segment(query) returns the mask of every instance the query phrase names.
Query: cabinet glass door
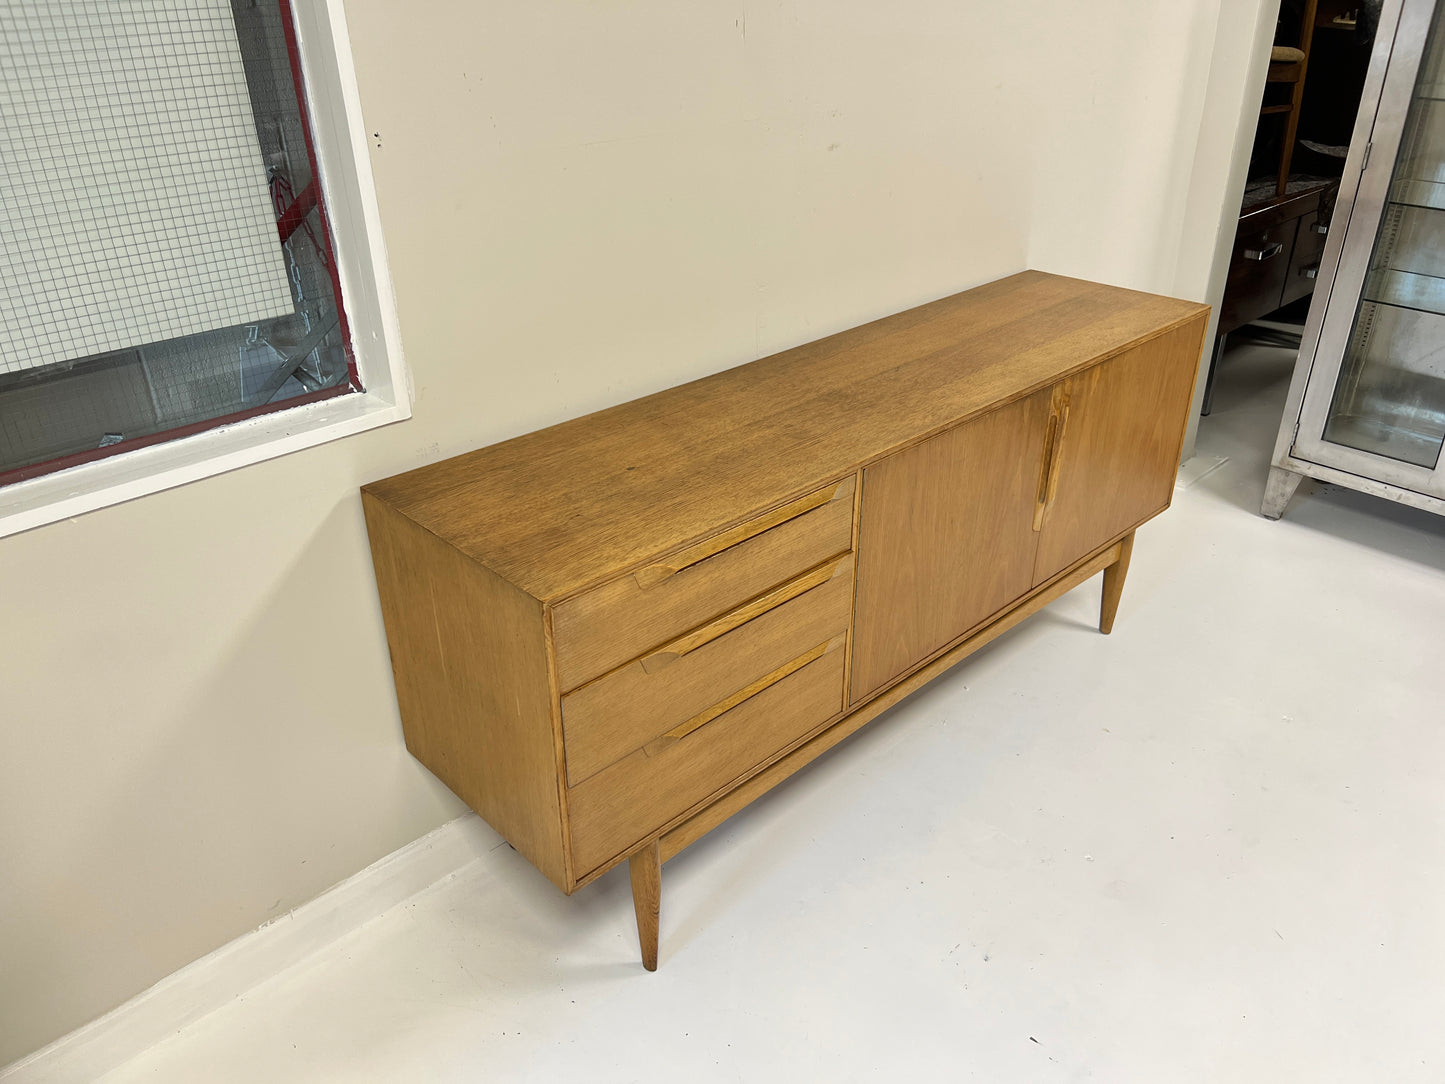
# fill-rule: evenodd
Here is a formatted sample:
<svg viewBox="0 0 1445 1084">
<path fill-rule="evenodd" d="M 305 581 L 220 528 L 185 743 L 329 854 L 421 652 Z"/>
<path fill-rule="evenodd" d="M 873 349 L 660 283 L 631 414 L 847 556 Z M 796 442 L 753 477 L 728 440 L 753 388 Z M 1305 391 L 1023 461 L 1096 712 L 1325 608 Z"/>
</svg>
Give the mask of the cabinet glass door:
<svg viewBox="0 0 1445 1084">
<path fill-rule="evenodd" d="M 1311 458 L 1414 489 L 1435 490 L 1445 436 L 1445 30 L 1445 4 L 1432 14 L 1433 3 L 1406 0 L 1372 134 L 1371 158 L 1361 179 L 1320 340 L 1321 355 L 1339 357 L 1337 376 L 1311 387 L 1302 415 L 1299 446 Z"/>
<path fill-rule="evenodd" d="M 1433 469 L 1445 443 L 1445 51 L 1437 12 L 1429 46 L 1419 72 L 1386 205 L 1324 433 L 1325 440 Z"/>
</svg>

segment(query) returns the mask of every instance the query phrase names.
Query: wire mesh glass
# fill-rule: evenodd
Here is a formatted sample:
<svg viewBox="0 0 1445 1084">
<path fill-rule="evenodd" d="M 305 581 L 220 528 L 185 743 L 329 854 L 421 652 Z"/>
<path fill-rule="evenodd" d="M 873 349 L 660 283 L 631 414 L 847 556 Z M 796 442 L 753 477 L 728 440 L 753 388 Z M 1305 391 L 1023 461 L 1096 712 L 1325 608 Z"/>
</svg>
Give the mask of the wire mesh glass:
<svg viewBox="0 0 1445 1084">
<path fill-rule="evenodd" d="M 314 191 L 310 157 L 280 0 L 218 0 L 210 4 L 171 0 L 0 0 L 0 130 L 46 124 L 58 78 L 73 110 L 93 109 L 96 115 L 67 129 L 89 133 L 84 141 L 50 148 L 31 138 L 29 162 L 53 162 L 64 177 L 139 176 L 142 185 L 44 184 L 44 178 L 0 170 L 0 203 L 9 200 L 12 213 L 54 216 L 61 201 L 79 202 L 93 223 L 98 206 L 130 223 L 99 240 L 47 224 L 45 254 L 0 239 L 0 298 L 29 308 L 22 324 L 45 331 L 0 349 L 0 475 L 101 449 L 121 451 L 138 439 L 206 424 L 352 385 L 344 318 L 334 287 L 323 214 L 307 206 Z M 208 77 L 238 85 L 238 74 L 224 65 L 237 51 L 243 68 L 248 175 L 206 179 L 196 144 L 209 140 L 222 94 L 178 94 Z M 144 118 L 150 132 L 205 132 L 205 137 L 144 152 L 174 156 L 163 162 L 127 160 L 141 144 L 114 123 L 116 86 L 131 95 L 127 116 Z M 57 57 L 83 45 L 90 68 L 109 66 L 110 80 L 51 66 L 34 77 L 37 61 L 9 62 L 44 34 Z M 57 250 L 69 245 L 71 255 L 87 246 L 117 272 L 101 286 L 55 273 Z M 159 305 L 135 268 L 154 266 L 176 294 Z M 57 360 L 65 345 L 106 340 L 125 346 Z M 175 189 L 158 191 L 146 218 L 147 178 L 180 176 Z M 211 152 L 232 174 L 245 155 Z M 76 334 L 86 320 L 103 325 L 96 339 Z M 201 295 L 211 281 L 224 284 L 213 304 Z M 265 217 L 258 233 L 250 202 L 260 199 Z M 235 45 L 217 46 L 218 17 Z M 41 296 L 52 300 L 45 321 L 34 317 Z M 142 331 L 115 327 L 136 311 Z M 277 220 L 296 225 L 283 242 Z M 163 57 L 178 70 L 154 73 Z M 197 209 L 198 191 L 213 205 Z M 80 171 L 65 157 L 85 157 Z M 236 198 L 217 206 L 220 192 Z M 223 239 L 202 234 L 230 230 Z"/>
</svg>

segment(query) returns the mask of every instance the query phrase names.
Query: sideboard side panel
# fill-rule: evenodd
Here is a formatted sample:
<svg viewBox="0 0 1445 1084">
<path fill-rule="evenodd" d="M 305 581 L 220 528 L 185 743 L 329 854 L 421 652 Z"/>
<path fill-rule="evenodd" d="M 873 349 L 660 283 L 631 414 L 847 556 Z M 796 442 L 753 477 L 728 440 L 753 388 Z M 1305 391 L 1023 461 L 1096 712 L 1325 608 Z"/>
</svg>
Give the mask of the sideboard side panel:
<svg viewBox="0 0 1445 1084">
<path fill-rule="evenodd" d="M 365 491 L 363 500 L 406 744 L 410 752 L 565 892 L 572 888 L 565 858 L 543 605 Z"/>
</svg>

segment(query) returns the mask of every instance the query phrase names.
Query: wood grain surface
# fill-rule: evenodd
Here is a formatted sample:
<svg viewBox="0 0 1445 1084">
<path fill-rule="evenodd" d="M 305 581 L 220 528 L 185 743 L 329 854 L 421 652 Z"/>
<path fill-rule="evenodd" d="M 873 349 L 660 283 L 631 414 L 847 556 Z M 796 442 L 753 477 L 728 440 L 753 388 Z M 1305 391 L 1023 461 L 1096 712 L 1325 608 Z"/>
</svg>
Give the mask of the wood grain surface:
<svg viewBox="0 0 1445 1084">
<path fill-rule="evenodd" d="M 1112 631 L 1131 559 L 1135 535 L 1132 531 L 1119 544 L 1119 556 L 1115 563 L 1105 569 L 1102 590 L 1099 628 L 1102 634 L 1109 635 Z"/>
<path fill-rule="evenodd" d="M 558 886 L 570 892 L 572 885 L 565 859 L 552 697 L 549 686 L 543 613 L 539 603 L 378 501 L 362 496 L 407 749 Z"/>
<path fill-rule="evenodd" d="M 1048 389 L 976 418 L 878 462 L 865 470 L 855 613 L 851 700 L 855 702 L 1025 593 L 1032 587 L 1037 538 L 1032 523 L 1049 406 Z"/>
<path fill-rule="evenodd" d="M 652 841 L 630 857 L 630 878 L 643 967 L 649 971 L 657 970 L 660 932 L 661 866 L 660 848 L 657 841 Z"/>
<path fill-rule="evenodd" d="M 650 755 L 639 749 L 570 790 L 569 801 L 573 819 L 573 864 L 581 876 L 626 852 L 639 841 L 699 805 L 788 745 L 841 713 L 843 696 L 843 652 L 835 649 L 707 723 L 684 740 Z"/>
<path fill-rule="evenodd" d="M 1201 320 L 1176 329 L 1068 379 L 1068 418 L 1063 427 L 1057 466 L 1049 484 L 1051 496 L 1044 515 L 1033 581 L 1041 582 L 1108 539 L 1116 537 L 1167 507 L 1171 499 L 1204 330 Z"/>
<path fill-rule="evenodd" d="M 656 967 L 661 861 L 913 690 L 1088 576 L 1107 569 L 1100 621 L 1107 632 L 1117 611 L 1136 526 L 1169 505 L 1208 309 L 1196 304 L 1028 271 L 719 374 L 364 487 L 363 501 L 408 748 L 548 877 L 569 893 L 629 857 L 644 963 Z"/>
<path fill-rule="evenodd" d="M 833 556 L 851 550 L 855 479 L 851 476 L 828 490 L 830 500 L 724 549 L 644 588 L 635 575 L 623 575 L 557 605 L 552 611 L 560 685 L 566 692 L 694 627 L 698 627 Z"/>
<path fill-rule="evenodd" d="M 839 575 L 692 651 L 661 670 L 649 672 L 639 659 L 561 698 L 568 783 L 573 787 L 614 761 L 643 746 L 817 646 L 846 635 L 853 596 L 852 558 L 840 563 Z"/>
<path fill-rule="evenodd" d="M 1030 393 L 1084 367 L 1208 312 L 1199 304 L 1029 271 L 855 328 L 765 359 L 372 484 L 366 490 L 541 601 L 556 601 L 808 493 L 848 471 L 969 417 Z"/>
</svg>

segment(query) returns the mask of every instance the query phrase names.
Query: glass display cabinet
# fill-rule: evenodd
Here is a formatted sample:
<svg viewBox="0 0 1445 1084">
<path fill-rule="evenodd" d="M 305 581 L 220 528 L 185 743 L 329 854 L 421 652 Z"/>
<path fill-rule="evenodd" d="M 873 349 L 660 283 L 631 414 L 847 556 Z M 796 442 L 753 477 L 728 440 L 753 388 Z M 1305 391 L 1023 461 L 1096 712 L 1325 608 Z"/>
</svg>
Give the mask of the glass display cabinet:
<svg viewBox="0 0 1445 1084">
<path fill-rule="evenodd" d="M 1323 257 L 1261 512 L 1279 519 L 1303 476 L 1318 478 L 1445 514 L 1445 261 L 1445 0 L 1393 0 L 1386 1 L 1350 149 L 1334 221 Z"/>
</svg>

